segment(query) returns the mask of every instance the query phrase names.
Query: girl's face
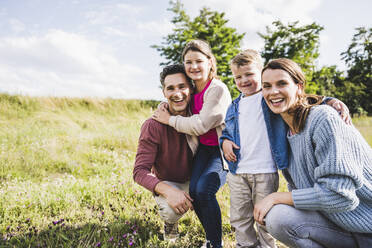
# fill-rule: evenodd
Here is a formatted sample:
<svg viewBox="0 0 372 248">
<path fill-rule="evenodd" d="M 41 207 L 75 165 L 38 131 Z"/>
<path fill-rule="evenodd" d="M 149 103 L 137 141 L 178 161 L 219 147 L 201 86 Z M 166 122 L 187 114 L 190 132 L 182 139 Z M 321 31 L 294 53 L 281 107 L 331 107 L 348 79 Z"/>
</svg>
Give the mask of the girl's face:
<svg viewBox="0 0 372 248">
<path fill-rule="evenodd" d="M 262 75 L 262 89 L 263 96 L 267 104 L 272 111 L 277 114 L 287 113 L 297 102 L 299 100 L 299 96 L 302 92 L 303 88 L 303 84 L 296 84 L 289 74 L 285 71 L 280 69 L 266 69 Z"/>
<path fill-rule="evenodd" d="M 184 58 L 184 63 L 186 74 L 196 83 L 200 82 L 202 83 L 208 80 L 208 76 L 210 72 L 212 64 L 211 60 L 205 55 L 203 53 L 196 51 L 189 50 L 185 55 Z"/>
</svg>

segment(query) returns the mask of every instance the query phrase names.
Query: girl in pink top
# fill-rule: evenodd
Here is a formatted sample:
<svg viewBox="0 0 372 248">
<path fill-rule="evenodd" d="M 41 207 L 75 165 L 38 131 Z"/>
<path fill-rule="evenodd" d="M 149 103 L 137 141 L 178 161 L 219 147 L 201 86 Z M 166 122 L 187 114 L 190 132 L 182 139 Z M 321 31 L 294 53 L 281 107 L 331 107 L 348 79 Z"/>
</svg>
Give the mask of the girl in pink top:
<svg viewBox="0 0 372 248">
<path fill-rule="evenodd" d="M 191 175 L 189 192 L 193 200 L 193 207 L 205 231 L 207 241 L 205 247 L 210 247 L 217 248 L 222 247 L 222 225 L 220 208 L 216 198 L 216 194 L 220 187 L 225 183 L 227 171 L 224 168 L 223 160 L 221 154 L 218 144 L 218 139 L 222 132 L 224 125 L 224 120 L 227 109 L 232 100 L 229 92 L 227 86 L 218 79 L 217 74 L 216 60 L 208 43 L 201 40 L 192 40 L 186 44 L 182 54 L 183 61 L 187 75 L 195 82 L 195 91 L 191 103 L 191 110 L 193 115 L 189 117 L 177 116 L 170 116 L 166 110 L 161 108 L 156 111 L 153 118 L 160 122 L 174 127 L 177 131 L 199 136 L 199 147 L 194 159 L 193 170 Z"/>
</svg>

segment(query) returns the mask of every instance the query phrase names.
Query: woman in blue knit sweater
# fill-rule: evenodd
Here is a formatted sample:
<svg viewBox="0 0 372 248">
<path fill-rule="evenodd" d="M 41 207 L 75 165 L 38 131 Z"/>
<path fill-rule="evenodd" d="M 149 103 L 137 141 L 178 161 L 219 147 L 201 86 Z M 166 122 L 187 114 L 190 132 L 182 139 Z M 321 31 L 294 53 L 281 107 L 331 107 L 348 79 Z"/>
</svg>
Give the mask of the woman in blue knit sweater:
<svg viewBox="0 0 372 248">
<path fill-rule="evenodd" d="M 372 150 L 354 126 L 345 124 L 334 109 L 324 106 L 320 106 L 321 98 L 304 94 L 305 77 L 299 66 L 290 59 L 276 59 L 268 63 L 262 71 L 262 77 L 263 95 L 267 104 L 273 113 L 281 116 L 289 127 L 287 137 L 291 150 L 289 157 L 289 167 L 282 171 L 289 184 L 290 192 L 278 192 L 270 194 L 255 206 L 254 215 L 257 222 L 266 224 L 267 230 L 277 239 L 291 247 L 372 247 Z"/>
</svg>

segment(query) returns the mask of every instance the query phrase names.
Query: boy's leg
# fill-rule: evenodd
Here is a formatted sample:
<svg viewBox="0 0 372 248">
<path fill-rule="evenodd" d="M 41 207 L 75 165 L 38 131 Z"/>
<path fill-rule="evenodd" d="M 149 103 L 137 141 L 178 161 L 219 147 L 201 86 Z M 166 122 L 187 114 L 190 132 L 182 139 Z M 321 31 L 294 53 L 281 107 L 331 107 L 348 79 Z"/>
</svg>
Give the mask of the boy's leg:
<svg viewBox="0 0 372 248">
<path fill-rule="evenodd" d="M 257 246 L 258 242 L 255 229 L 254 228 L 253 210 L 252 193 L 251 185 L 252 181 L 252 175 L 248 174 L 233 174 L 229 172 L 227 176 L 227 182 L 229 186 L 230 192 L 230 222 L 231 226 L 235 229 L 236 247 L 252 247 Z"/>
<path fill-rule="evenodd" d="M 275 173 L 270 173 L 254 174 L 254 182 L 252 186 L 252 193 L 253 203 L 256 204 L 268 195 L 278 190 L 279 182 L 279 176 L 277 172 Z M 268 233 L 265 226 L 256 223 L 259 240 L 261 248 L 272 248 L 276 247 L 275 243 L 275 239 Z"/>
<path fill-rule="evenodd" d="M 183 216 L 181 215 L 176 213 L 168 204 L 165 198 L 164 197 L 159 195 L 154 197 L 157 204 L 159 208 L 159 213 L 163 221 L 170 224 L 174 224 L 178 222 L 178 220 Z M 167 181 L 162 182 L 166 183 L 171 186 L 177 188 L 186 192 L 188 192 L 189 184 L 189 182 L 184 183 L 180 183 Z"/>
<path fill-rule="evenodd" d="M 289 247 L 312 247 L 316 248 L 327 247 L 347 248 L 352 247 L 358 247 L 358 246 L 352 234 L 340 228 L 330 221 L 320 213 L 316 211 L 312 211 L 300 210 L 288 205 L 280 204 L 273 206 L 266 216 L 266 226 L 268 231 L 277 239 Z"/>
</svg>

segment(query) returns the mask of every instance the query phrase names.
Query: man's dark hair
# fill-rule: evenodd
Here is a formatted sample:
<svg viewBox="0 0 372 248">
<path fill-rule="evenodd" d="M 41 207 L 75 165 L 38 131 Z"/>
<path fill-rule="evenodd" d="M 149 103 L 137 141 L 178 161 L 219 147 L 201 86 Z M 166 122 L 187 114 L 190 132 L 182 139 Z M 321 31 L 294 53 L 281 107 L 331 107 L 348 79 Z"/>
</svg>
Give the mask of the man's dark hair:
<svg viewBox="0 0 372 248">
<path fill-rule="evenodd" d="M 191 87 L 193 87 L 193 85 L 192 81 L 187 75 L 185 71 L 185 69 L 183 65 L 181 64 L 175 64 L 173 65 L 169 65 L 163 68 L 162 72 L 160 74 L 160 80 L 162 88 L 164 88 L 164 81 L 166 77 L 166 76 L 175 74 L 180 73 L 184 74 L 187 80 Z"/>
</svg>

